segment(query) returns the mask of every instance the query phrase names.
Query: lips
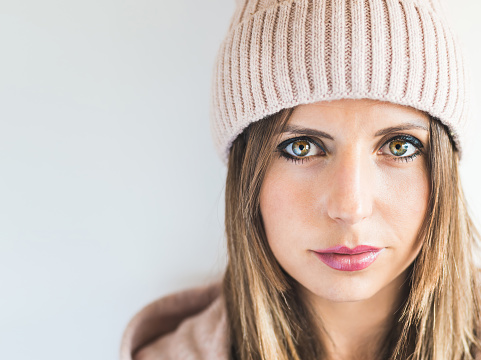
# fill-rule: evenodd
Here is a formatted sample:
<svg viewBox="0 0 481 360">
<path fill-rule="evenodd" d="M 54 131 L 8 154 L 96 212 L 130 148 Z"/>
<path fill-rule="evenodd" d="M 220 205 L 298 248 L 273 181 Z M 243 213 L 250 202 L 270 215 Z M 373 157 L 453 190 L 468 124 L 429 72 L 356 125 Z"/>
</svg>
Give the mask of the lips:
<svg viewBox="0 0 481 360">
<path fill-rule="evenodd" d="M 382 249 L 382 248 L 373 247 L 373 246 L 364 245 L 360 245 L 352 249 L 342 245 L 337 245 L 335 246 L 327 249 L 323 249 L 315 250 L 314 251 L 318 253 L 327 253 L 348 254 L 358 254 L 370 251 L 378 251 Z"/>
<path fill-rule="evenodd" d="M 365 245 L 360 245 L 353 249 L 348 248 L 341 245 L 339 245 L 331 248 L 319 250 L 314 250 L 314 254 L 324 263 L 335 270 L 348 271 L 358 271 L 366 268 L 374 262 L 379 255 L 384 249 Z"/>
</svg>

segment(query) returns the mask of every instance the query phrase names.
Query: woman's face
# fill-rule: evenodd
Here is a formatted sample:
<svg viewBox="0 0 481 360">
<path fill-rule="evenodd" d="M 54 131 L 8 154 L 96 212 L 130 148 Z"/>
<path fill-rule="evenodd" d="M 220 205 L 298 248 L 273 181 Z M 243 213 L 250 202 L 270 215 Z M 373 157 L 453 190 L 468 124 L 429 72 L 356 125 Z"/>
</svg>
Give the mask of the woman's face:
<svg viewBox="0 0 481 360">
<path fill-rule="evenodd" d="M 355 301 L 370 298 L 384 288 L 405 271 L 419 253 L 422 243 L 417 237 L 427 209 L 430 185 L 426 162 L 429 137 L 429 117 L 422 112 L 412 108 L 381 101 L 344 99 L 335 101 L 301 105 L 296 107 L 280 140 L 278 150 L 268 168 L 260 193 L 260 207 L 269 245 L 282 268 L 311 293 L 331 301 Z M 318 255 L 315 251 L 331 248 L 340 245 L 352 249 L 360 245 L 373 246 L 382 250 L 356 255 Z"/>
</svg>

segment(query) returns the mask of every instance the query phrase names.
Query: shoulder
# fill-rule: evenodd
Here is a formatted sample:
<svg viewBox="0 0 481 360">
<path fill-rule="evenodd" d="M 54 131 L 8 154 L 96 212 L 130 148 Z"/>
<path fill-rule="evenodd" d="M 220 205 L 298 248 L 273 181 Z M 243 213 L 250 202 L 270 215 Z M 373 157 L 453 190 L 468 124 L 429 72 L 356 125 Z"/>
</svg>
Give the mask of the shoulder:
<svg viewBox="0 0 481 360">
<path fill-rule="evenodd" d="M 129 322 L 123 336 L 121 346 L 121 360 L 208 359 L 227 359 L 226 333 L 227 327 L 225 304 L 221 291 L 220 281 L 212 284 L 183 291 L 163 297 L 146 306 Z"/>
<path fill-rule="evenodd" d="M 226 318 L 224 314 L 224 307 L 220 297 L 219 297 L 206 309 L 197 315 L 186 320 L 173 332 L 156 340 L 138 351 L 133 358 L 133 360 L 166 360 L 183 359 L 227 360 L 227 355 Z"/>
</svg>

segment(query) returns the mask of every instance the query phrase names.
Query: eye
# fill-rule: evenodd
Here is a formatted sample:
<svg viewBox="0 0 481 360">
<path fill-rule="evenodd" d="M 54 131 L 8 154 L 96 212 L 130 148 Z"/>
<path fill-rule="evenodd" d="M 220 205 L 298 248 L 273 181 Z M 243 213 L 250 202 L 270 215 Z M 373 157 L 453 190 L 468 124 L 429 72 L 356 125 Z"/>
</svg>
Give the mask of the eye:
<svg viewBox="0 0 481 360">
<path fill-rule="evenodd" d="M 277 149 L 280 153 L 280 155 L 292 160 L 303 160 L 323 153 L 322 149 L 316 142 L 309 138 L 303 137 L 296 137 L 298 138 L 289 139 L 285 141 L 278 145 Z"/>
<path fill-rule="evenodd" d="M 306 140 L 297 140 L 287 145 L 285 149 L 291 155 L 300 157 L 308 155 L 311 151 L 312 145 Z"/>
<path fill-rule="evenodd" d="M 412 160 L 413 158 L 421 153 L 420 150 L 423 146 L 421 142 L 415 138 L 411 136 L 406 135 L 402 135 L 396 137 L 389 140 L 381 147 L 380 151 L 385 154 L 391 155 L 395 158 L 392 160 L 406 160 L 404 161 Z"/>
</svg>

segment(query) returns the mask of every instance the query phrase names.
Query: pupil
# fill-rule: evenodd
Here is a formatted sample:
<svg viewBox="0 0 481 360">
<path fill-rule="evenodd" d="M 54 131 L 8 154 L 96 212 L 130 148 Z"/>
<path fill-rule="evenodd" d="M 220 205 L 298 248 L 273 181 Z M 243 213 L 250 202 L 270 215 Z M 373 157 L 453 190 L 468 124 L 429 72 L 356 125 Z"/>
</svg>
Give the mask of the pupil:
<svg viewBox="0 0 481 360">
<path fill-rule="evenodd" d="M 396 149 L 398 149 L 398 150 L 402 147 L 399 145 L 400 144 L 396 145 Z"/>
<path fill-rule="evenodd" d="M 304 147 L 303 145 L 300 145 L 299 148 L 301 151 L 305 148 Z"/>
</svg>

